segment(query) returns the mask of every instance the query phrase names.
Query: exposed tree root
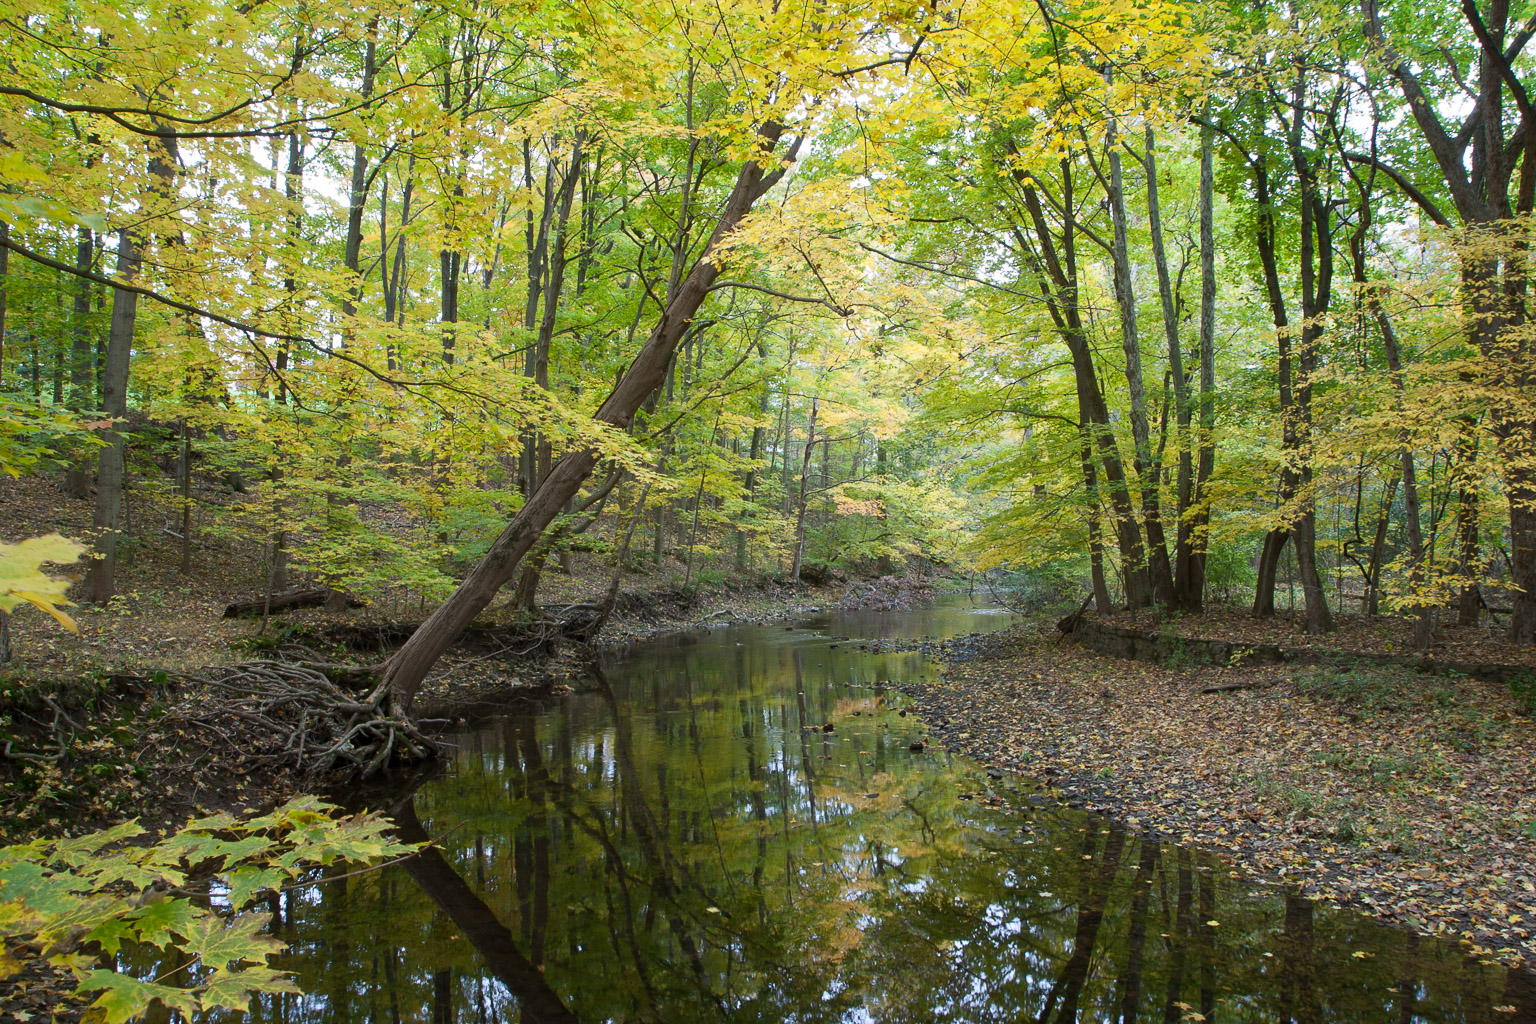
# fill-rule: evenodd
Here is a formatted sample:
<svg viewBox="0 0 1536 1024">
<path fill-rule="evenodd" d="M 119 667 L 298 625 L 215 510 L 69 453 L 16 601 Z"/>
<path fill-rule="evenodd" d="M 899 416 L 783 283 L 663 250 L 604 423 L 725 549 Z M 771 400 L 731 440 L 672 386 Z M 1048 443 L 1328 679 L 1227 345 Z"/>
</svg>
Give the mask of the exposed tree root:
<svg viewBox="0 0 1536 1024">
<path fill-rule="evenodd" d="M 435 758 L 443 747 L 422 731 L 421 722 L 390 713 L 381 690 L 364 696 L 342 690 L 320 667 L 273 661 L 255 661 L 172 676 L 182 694 L 168 715 L 171 721 L 207 730 L 230 744 L 239 744 L 248 761 L 271 770 L 289 772 L 310 780 L 325 777 L 369 778 L 391 764 L 412 764 Z"/>
<path fill-rule="evenodd" d="M 262 660 L 167 676 L 178 693 L 168 716 L 171 725 L 198 728 L 240 753 L 251 766 L 306 779 L 368 779 L 387 767 L 418 764 L 435 758 L 443 748 L 422 729 L 432 720 L 418 720 L 391 707 L 387 688 L 379 682 L 383 666 L 331 664 L 317 660 L 321 655 L 298 644 L 285 644 L 281 651 L 293 661 Z M 524 656 L 539 650 L 551 651 L 559 641 L 586 639 L 601 623 L 605 607 L 594 603 L 546 607 L 541 618 L 499 628 L 483 627 L 469 634 L 477 645 L 495 644 L 494 656 Z M 416 624 L 383 624 L 358 627 L 373 644 L 389 644 L 395 633 L 409 634 Z"/>
</svg>

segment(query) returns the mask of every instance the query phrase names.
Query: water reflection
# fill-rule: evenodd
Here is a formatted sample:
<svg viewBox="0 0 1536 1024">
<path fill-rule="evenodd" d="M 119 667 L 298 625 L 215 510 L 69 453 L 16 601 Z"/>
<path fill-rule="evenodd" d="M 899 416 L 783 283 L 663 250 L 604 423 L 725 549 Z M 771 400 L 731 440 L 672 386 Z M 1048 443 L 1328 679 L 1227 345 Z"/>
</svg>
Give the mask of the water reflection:
<svg viewBox="0 0 1536 1024">
<path fill-rule="evenodd" d="M 1093 817 L 1042 805 L 940 752 L 908 750 L 923 730 L 884 683 L 933 671 L 915 654 L 873 654 L 845 637 L 954 632 L 996 619 L 953 608 L 936 612 L 721 630 L 635 649 L 610 665 L 594 690 L 546 711 L 511 715 L 464 734 L 450 772 L 393 799 L 408 837 L 442 836 L 437 848 L 397 868 L 288 894 L 275 919 L 305 994 L 263 1000 L 254 1019 L 285 1022 L 858 1021 L 1536 1021 L 1536 995 L 1529 977 L 1469 962 L 1456 950 L 1235 879 L 1200 853 L 1165 846 Z"/>
</svg>

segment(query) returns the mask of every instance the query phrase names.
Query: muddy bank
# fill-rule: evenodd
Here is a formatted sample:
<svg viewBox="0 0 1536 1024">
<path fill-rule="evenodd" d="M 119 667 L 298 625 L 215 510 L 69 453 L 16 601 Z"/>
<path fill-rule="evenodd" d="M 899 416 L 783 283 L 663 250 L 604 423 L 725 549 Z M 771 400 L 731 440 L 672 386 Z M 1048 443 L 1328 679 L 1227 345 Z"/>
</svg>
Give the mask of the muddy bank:
<svg viewBox="0 0 1536 1024">
<path fill-rule="evenodd" d="M 1033 628 L 918 647 L 950 662 L 941 683 L 911 690 L 936 739 L 991 766 L 1048 781 L 1065 800 L 1172 839 L 1225 851 L 1241 868 L 1318 898 L 1431 934 L 1462 939 L 1473 953 L 1511 963 L 1536 962 L 1536 800 L 1529 769 L 1536 757 L 1536 729 L 1503 685 L 1422 675 L 1404 667 L 1265 666 L 1169 666 L 1119 660 L 1083 651 L 1051 629 Z"/>
</svg>

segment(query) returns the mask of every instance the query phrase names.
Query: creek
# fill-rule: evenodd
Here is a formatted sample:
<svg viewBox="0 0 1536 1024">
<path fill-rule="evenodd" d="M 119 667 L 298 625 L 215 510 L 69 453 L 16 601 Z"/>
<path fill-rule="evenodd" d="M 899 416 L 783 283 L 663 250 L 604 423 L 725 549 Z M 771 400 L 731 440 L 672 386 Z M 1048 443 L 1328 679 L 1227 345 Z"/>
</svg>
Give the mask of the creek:
<svg viewBox="0 0 1536 1024">
<path fill-rule="evenodd" d="M 955 595 L 923 610 L 822 614 L 787 624 L 729 626 L 655 638 L 609 656 L 589 689 L 485 719 L 450 736 L 455 752 L 442 772 L 386 800 L 409 836 L 439 838 L 433 850 L 395 867 L 286 893 L 272 927 L 291 947 L 282 961 L 305 995 L 262 997 L 252 1019 L 294 1024 L 692 1021 L 1532 1021 L 1536 1001 L 1529 975 L 1472 962 L 1458 949 L 1240 877 L 1211 853 L 1159 843 L 1110 820 L 1054 804 L 1033 779 L 992 774 L 935 744 L 897 685 L 936 678 L 940 668 L 919 653 L 871 650 L 871 640 L 951 636 L 1010 625 L 1012 616 Z"/>
</svg>

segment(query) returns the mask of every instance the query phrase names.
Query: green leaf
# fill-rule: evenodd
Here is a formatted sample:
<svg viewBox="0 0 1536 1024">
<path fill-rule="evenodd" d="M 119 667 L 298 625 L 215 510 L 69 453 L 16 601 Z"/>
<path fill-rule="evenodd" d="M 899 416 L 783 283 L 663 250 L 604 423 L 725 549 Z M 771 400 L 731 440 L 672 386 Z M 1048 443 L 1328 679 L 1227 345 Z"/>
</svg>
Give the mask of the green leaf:
<svg viewBox="0 0 1536 1024">
<path fill-rule="evenodd" d="M 139 824 L 137 819 L 133 819 L 99 832 L 89 833 L 83 836 L 59 841 L 55 846 L 56 856 L 73 866 L 77 867 L 109 845 L 144 834 L 145 830 Z"/>
<path fill-rule="evenodd" d="M 243 908 L 254 895 L 262 891 L 280 888 L 290 877 L 288 873 L 277 868 L 246 865 L 228 873 L 226 880 L 229 887 L 229 898 L 231 906 L 237 910 Z"/>
<path fill-rule="evenodd" d="M 19 900 L 48 878 L 48 872 L 41 864 L 30 861 L 19 861 L 0 868 L 0 898 L 8 901 Z"/>
<path fill-rule="evenodd" d="M 138 930 L 141 941 L 163 948 L 171 942 L 173 934 L 183 936 L 189 934 L 195 921 L 202 916 L 212 916 L 185 899 L 165 899 L 149 904 L 131 913 L 128 918 Z"/>
<path fill-rule="evenodd" d="M 255 966 L 237 972 L 225 971 L 216 972 L 200 993 L 203 1007 L 209 1009 L 217 1007 L 243 1011 L 248 1009 L 251 994 L 258 993 L 297 994 L 299 990 L 287 976 L 269 968 Z"/>
<path fill-rule="evenodd" d="M 270 920 L 270 914 L 247 913 L 239 915 L 226 923 L 219 918 L 211 916 L 199 919 L 189 926 L 182 948 L 188 953 L 199 957 L 205 965 L 217 969 L 227 969 L 230 965 L 248 961 L 263 964 L 267 956 L 281 951 L 285 948 L 282 942 L 262 932 Z"/>
<path fill-rule="evenodd" d="M 137 941 L 141 936 L 138 930 L 121 918 L 114 918 L 104 921 L 84 936 L 85 943 L 97 942 L 108 955 L 115 955 L 124 943 Z"/>
<path fill-rule="evenodd" d="M 183 872 L 164 866 L 145 866 L 143 862 L 150 861 L 137 850 L 130 854 L 116 854 L 105 857 L 98 857 L 89 862 L 89 873 L 96 889 L 123 883 L 137 889 L 143 889 L 162 883 L 172 886 L 185 884 L 186 877 Z"/>
<path fill-rule="evenodd" d="M 225 841 L 201 832 L 184 830 L 164 841 L 155 850 L 151 859 L 157 864 L 179 864 L 184 862 L 190 865 L 196 865 L 216 855 L 219 847 L 225 845 Z"/>
<path fill-rule="evenodd" d="M 239 840 L 231 841 L 216 836 L 193 831 L 184 831 L 163 843 L 151 859 L 157 863 L 179 863 L 183 861 L 190 865 L 196 865 L 208 860 L 221 860 L 223 864 L 232 864 L 257 857 L 277 845 L 273 840 L 263 836 L 249 836 Z"/>
<path fill-rule="evenodd" d="M 91 1005 L 92 1009 L 99 1010 L 106 1024 L 121 1024 L 143 1013 L 157 999 L 167 1007 L 191 1015 L 201 1009 L 198 997 L 191 991 L 139 980 L 116 972 L 97 969 L 90 972 L 77 988 L 80 992 L 100 991 L 101 995 Z"/>
</svg>

